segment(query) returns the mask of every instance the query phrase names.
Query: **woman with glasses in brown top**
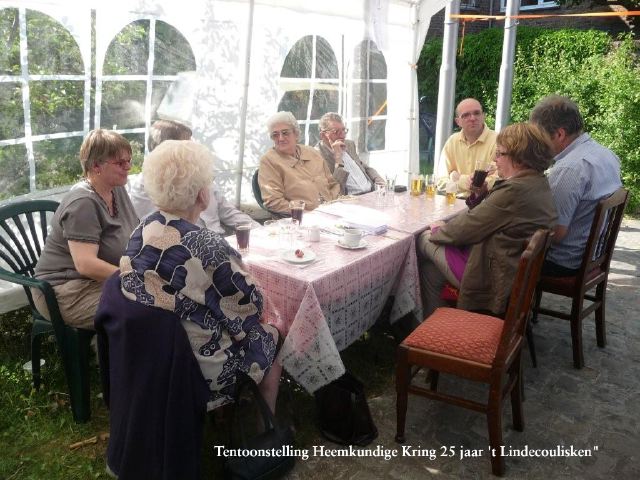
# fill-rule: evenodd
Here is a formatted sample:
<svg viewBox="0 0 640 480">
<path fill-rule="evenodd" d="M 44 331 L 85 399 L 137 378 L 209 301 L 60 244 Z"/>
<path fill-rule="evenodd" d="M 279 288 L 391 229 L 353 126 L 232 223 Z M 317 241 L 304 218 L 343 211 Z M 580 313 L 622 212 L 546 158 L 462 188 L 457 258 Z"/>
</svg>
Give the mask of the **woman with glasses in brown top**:
<svg viewBox="0 0 640 480">
<path fill-rule="evenodd" d="M 123 136 L 113 131 L 97 129 L 90 132 L 84 140 L 80 150 L 80 158 L 84 179 L 72 186 L 63 199 L 52 220 L 51 230 L 35 270 L 36 278 L 48 281 L 55 291 L 61 314 L 65 323 L 80 328 L 93 329 L 93 322 L 104 280 L 116 271 L 131 233 L 138 224 L 138 219 L 124 186 L 131 166 L 132 147 Z M 44 299 L 39 290 L 32 290 L 37 307 L 44 316 L 49 316 Z"/>
<path fill-rule="evenodd" d="M 268 119 L 267 127 L 274 146 L 261 158 L 258 179 L 264 203 L 269 210 L 285 214 L 290 213 L 289 200 L 304 200 L 306 210 L 314 210 L 322 200 L 327 201 L 336 199 L 340 192 L 340 186 L 331 173 L 320 153 L 312 147 L 298 144 L 300 132 L 297 121 L 291 112 L 279 112 Z"/>
</svg>

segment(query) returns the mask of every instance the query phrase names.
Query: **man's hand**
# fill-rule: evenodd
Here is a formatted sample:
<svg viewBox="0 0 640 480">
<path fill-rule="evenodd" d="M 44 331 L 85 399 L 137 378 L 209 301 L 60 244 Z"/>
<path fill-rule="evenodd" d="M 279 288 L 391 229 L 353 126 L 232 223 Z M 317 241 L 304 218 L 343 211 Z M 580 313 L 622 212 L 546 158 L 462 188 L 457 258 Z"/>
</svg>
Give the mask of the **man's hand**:
<svg viewBox="0 0 640 480">
<path fill-rule="evenodd" d="M 331 147 L 334 153 L 334 157 L 336 161 L 337 162 L 341 161 L 343 152 L 344 152 L 346 148 L 346 144 L 343 140 L 337 139 L 331 145 Z"/>
</svg>

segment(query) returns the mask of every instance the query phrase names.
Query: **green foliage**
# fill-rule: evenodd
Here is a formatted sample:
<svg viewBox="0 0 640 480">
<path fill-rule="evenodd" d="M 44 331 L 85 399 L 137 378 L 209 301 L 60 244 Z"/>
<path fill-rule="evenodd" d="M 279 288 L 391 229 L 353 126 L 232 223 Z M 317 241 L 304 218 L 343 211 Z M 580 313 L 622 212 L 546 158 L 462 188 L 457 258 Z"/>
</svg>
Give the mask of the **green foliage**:
<svg viewBox="0 0 640 480">
<path fill-rule="evenodd" d="M 511 121 L 526 121 L 533 107 L 540 98 L 552 93 L 569 96 L 578 104 L 584 117 L 587 131 L 597 140 L 615 152 L 621 159 L 623 184 L 632 191 L 628 212 L 637 212 L 640 207 L 640 101 L 640 61 L 633 41 L 629 36 L 614 42 L 605 32 L 590 30 L 575 30 L 571 29 L 549 30 L 532 27 L 518 27 L 511 111 Z M 457 58 L 457 76 L 456 103 L 466 97 L 478 98 L 484 104 L 490 125 L 496 108 L 499 72 L 502 46 L 502 29 L 488 29 L 478 34 L 465 36 L 463 54 Z M 438 81 L 442 42 L 435 40 L 426 44 L 420 57 L 418 73 L 420 95 L 427 96 L 434 111 L 437 103 Z"/>
</svg>

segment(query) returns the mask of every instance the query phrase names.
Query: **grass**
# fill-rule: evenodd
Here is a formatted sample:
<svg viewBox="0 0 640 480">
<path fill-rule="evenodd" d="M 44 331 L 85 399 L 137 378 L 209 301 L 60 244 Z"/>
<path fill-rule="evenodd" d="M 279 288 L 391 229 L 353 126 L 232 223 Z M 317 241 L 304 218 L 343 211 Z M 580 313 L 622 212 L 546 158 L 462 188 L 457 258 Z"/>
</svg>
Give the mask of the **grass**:
<svg viewBox="0 0 640 480">
<path fill-rule="evenodd" d="M 29 358 L 30 313 L 26 308 L 0 316 L 0 479 L 10 480 L 35 479 L 107 479 L 104 460 L 107 442 L 101 439 L 73 450 L 68 447 L 72 444 L 109 432 L 108 412 L 102 400 L 97 365 L 93 369 L 91 388 L 92 415 L 90 421 L 81 425 L 75 424 L 72 417 L 66 383 L 54 341 L 47 342 L 43 350 L 46 365 L 43 369 L 43 386 L 37 391 L 32 388 L 31 375 L 21 367 Z M 393 368 L 396 342 L 384 328 L 375 327 L 343 352 L 342 356 L 346 367 L 365 383 L 367 396 L 376 396 L 393 387 Z M 315 406 L 313 397 L 293 382 L 285 379 L 281 384 L 278 406 L 278 418 L 292 418 L 296 429 L 296 447 L 307 447 L 317 442 L 319 434 L 315 425 Z M 222 471 L 221 461 L 205 452 L 213 450 L 213 445 L 224 443 L 228 437 L 224 419 L 222 425 L 211 416 L 206 423 L 203 469 L 205 478 L 219 478 Z"/>
</svg>

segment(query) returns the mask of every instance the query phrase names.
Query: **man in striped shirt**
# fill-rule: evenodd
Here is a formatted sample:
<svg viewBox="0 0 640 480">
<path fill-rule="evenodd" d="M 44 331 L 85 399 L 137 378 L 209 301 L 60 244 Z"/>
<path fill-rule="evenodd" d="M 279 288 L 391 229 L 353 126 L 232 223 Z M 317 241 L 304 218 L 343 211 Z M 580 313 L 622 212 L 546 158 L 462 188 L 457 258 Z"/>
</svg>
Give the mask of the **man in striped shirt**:
<svg viewBox="0 0 640 480">
<path fill-rule="evenodd" d="M 610 195 L 621 187 L 620 168 L 619 158 L 610 150 L 599 144 L 583 131 L 584 123 L 577 105 L 569 98 L 557 95 L 551 95 L 540 100 L 531 113 L 529 120 L 545 129 L 551 137 L 555 156 L 555 162 L 548 172 L 548 179 L 551 187 L 558 216 L 558 222 L 554 232 L 554 238 L 543 267 L 543 275 L 563 277 L 575 275 L 580 267 L 598 201 Z"/>
</svg>

